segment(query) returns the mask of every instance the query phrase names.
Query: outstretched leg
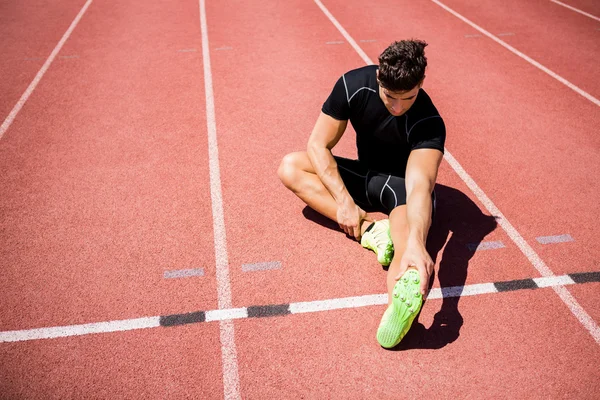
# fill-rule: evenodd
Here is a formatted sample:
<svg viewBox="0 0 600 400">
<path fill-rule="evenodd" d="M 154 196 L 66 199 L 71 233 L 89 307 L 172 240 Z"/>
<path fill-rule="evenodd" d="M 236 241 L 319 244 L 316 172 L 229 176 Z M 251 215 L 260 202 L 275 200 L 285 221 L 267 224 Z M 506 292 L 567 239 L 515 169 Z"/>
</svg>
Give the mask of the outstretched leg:
<svg viewBox="0 0 600 400">
<path fill-rule="evenodd" d="M 395 278 L 400 271 L 400 263 L 407 245 L 409 230 L 406 215 L 406 205 L 395 207 L 390 215 L 390 229 L 395 252 L 393 259 L 389 267 L 387 276 L 388 306 L 383 316 L 377 332 L 377 339 L 382 347 L 391 348 L 397 345 L 407 333 L 420 309 L 422 303 L 422 299 L 419 289 L 419 275 L 416 268 L 411 267 L 405 272 L 400 280 L 396 282 Z"/>
<path fill-rule="evenodd" d="M 406 248 L 409 232 L 409 230 L 406 213 L 406 205 L 395 207 L 390 214 L 390 231 L 394 248 L 394 256 L 388 269 L 387 276 L 388 305 L 392 303 L 392 292 L 397 281 L 394 279 L 400 271 L 400 262 Z M 409 267 L 415 270 L 417 269 L 413 267 Z"/>
</svg>

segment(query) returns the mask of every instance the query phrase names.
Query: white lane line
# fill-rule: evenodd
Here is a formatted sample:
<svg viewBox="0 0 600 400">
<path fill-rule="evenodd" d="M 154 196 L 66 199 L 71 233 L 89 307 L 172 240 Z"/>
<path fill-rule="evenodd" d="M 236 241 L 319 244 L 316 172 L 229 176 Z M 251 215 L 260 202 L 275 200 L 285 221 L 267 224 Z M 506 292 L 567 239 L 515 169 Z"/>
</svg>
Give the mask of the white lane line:
<svg viewBox="0 0 600 400">
<path fill-rule="evenodd" d="M 466 184 L 492 215 L 496 216 L 500 225 L 542 276 L 554 276 L 553 272 L 548 268 L 538 255 L 509 222 L 495 205 L 479 187 L 450 153 L 446 148 L 444 157 L 447 161 Z M 552 287 L 555 291 L 583 326 L 587 329 L 598 344 L 600 345 L 600 328 L 596 323 L 577 302 L 567 289 L 563 287 Z M 366 64 L 373 64 L 372 60 L 367 56 L 353 39 L 319 0 L 314 0 L 325 14 L 363 59 Z M 471 25 L 479 31 L 492 38 L 507 48 L 515 50 L 502 41 L 448 8 L 440 3 L 436 0 L 431 0 L 446 9 L 453 14 Z M 600 101 L 590 96 L 599 106 Z M 527 59 L 533 61 L 526 56 L 522 55 Z"/>
<path fill-rule="evenodd" d="M 290 313 L 296 314 L 301 313 L 319 312 L 324 311 L 341 309 L 362 307 L 366 306 L 386 304 L 388 299 L 387 294 L 378 294 L 376 295 L 370 295 L 333 299 L 305 302 L 291 303 L 289 307 Z"/>
<path fill-rule="evenodd" d="M 88 0 L 82 8 L 56 46 L 21 97 L 13 108 L 0 127 L 0 140 L 2 138 L 10 126 L 25 103 L 33 92 L 40 81 L 72 32 L 75 28 L 93 0 Z"/>
<path fill-rule="evenodd" d="M 543 288 L 547 287 L 565 285 L 571 285 L 575 283 L 571 277 L 567 275 L 561 276 L 553 276 L 549 277 L 533 278 L 533 280 L 539 288 Z"/>
<path fill-rule="evenodd" d="M 0 332 L 0 343 L 56 338 L 142 329 L 160 327 L 160 316 L 123 320 L 54 327 L 48 327 L 32 329 Z M 387 294 L 375 294 L 340 298 L 292 303 L 287 306 L 291 314 L 310 313 L 387 304 Z M 463 297 L 499 293 L 494 283 L 481 283 L 462 286 L 435 288 L 429 292 L 428 300 L 456 297 Z M 249 318 L 248 307 L 238 308 L 220 309 L 206 311 L 204 322 L 231 322 L 231 320 Z M 565 285 L 577 284 L 569 275 L 536 278 L 532 279 L 539 288 L 555 287 Z M 516 289 L 511 291 L 529 290 L 527 289 Z M 579 282 L 583 285 L 589 281 Z"/>
<path fill-rule="evenodd" d="M 63 326 L 11 331 L 0 332 L 0 342 L 9 342 L 26 341 L 40 339 L 49 339 L 73 336 L 134 330 L 160 327 L 160 317 L 145 317 L 143 318 L 92 323 L 77 325 Z"/>
<path fill-rule="evenodd" d="M 199 0 L 200 20 L 202 39 L 202 49 L 204 72 L 206 107 L 206 116 L 208 135 L 209 167 L 213 223 L 217 286 L 218 294 L 218 309 L 232 309 L 232 302 L 229 273 L 226 234 L 224 219 L 217 136 L 214 101 L 208 34 L 206 18 L 205 0 Z M 232 320 L 220 321 L 220 332 L 222 359 L 224 394 L 225 399 L 241 399 L 237 355 L 234 336 L 234 326 Z"/>
<path fill-rule="evenodd" d="M 513 53 L 522 58 L 544 72 L 595 104 L 595 105 L 600 106 L 600 100 L 594 97 L 580 88 L 565 79 L 541 64 L 508 44 L 489 32 L 469 20 L 460 14 L 437 0 L 430 0 L 483 34 L 487 36 Z"/>
<path fill-rule="evenodd" d="M 569 5 L 556 0 L 549 0 L 552 2 L 567 8 L 571 10 L 576 12 L 593 19 L 597 21 L 600 21 L 600 18 L 588 13 L 576 8 Z"/>
<path fill-rule="evenodd" d="M 434 293 L 430 293 L 427 298 L 430 299 L 442 298 L 459 297 L 470 296 L 493 293 L 497 293 L 497 290 L 493 283 L 486 283 L 482 284 L 476 284 L 464 286 L 448 287 L 438 289 L 439 293 L 437 291 Z"/>
<path fill-rule="evenodd" d="M 447 150 L 444 157 L 461 178 L 491 214 L 495 216 L 499 224 L 527 258 L 542 276 L 547 277 L 554 276 L 552 271 L 505 217 L 489 198 Z M 555 291 L 579 321 L 590 333 L 600 346 L 600 328 L 577 302 L 567 289 L 553 286 Z"/>
<path fill-rule="evenodd" d="M 235 309 L 213 310 L 205 312 L 205 320 L 206 322 L 227 320 L 248 318 L 248 313 L 246 308 L 237 308 Z"/>
<path fill-rule="evenodd" d="M 313 0 L 322 11 L 336 27 L 348 42 L 365 62 L 365 63 L 370 64 L 374 64 L 366 54 L 355 41 L 339 23 L 328 10 L 321 2 L 320 0 Z"/>
</svg>

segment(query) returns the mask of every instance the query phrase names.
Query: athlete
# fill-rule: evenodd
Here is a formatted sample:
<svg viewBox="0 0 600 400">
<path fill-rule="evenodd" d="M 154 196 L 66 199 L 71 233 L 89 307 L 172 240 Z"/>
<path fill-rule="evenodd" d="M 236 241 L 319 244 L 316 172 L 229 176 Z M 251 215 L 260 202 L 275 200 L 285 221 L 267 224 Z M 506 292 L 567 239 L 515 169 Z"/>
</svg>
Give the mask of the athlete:
<svg viewBox="0 0 600 400">
<path fill-rule="evenodd" d="M 385 266 L 389 266 L 387 276 L 388 303 L 377 332 L 377 339 L 381 346 L 388 348 L 396 346 L 408 331 L 426 296 L 433 267 L 433 262 L 425 247 L 435 205 L 434 187 L 443 155 L 445 139 L 445 125 L 427 93 L 422 89 L 427 62 L 424 52 L 425 42 L 418 40 L 403 40 L 391 44 L 379 57 L 379 64 L 351 70 L 340 77 L 324 104 L 308 141 L 307 151 L 291 153 L 284 157 L 278 171 L 281 181 L 311 208 L 337 222 L 345 233 L 376 253 L 378 261 Z M 357 160 L 334 156 L 331 151 L 345 132 L 349 120 L 356 132 Z M 388 215 L 390 219 L 375 221 L 365 210 L 382 212 Z"/>
</svg>

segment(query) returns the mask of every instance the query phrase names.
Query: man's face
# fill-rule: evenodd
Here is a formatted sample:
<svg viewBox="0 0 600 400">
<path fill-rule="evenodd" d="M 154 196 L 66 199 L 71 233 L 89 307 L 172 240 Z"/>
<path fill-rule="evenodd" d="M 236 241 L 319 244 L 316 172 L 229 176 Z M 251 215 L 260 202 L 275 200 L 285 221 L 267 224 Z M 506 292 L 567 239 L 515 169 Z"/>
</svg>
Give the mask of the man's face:
<svg viewBox="0 0 600 400">
<path fill-rule="evenodd" d="M 400 116 L 407 112 L 414 103 L 417 97 L 420 87 L 422 86 L 422 82 L 412 89 L 408 91 L 393 92 L 379 85 L 379 95 L 387 109 L 393 116 Z"/>
</svg>

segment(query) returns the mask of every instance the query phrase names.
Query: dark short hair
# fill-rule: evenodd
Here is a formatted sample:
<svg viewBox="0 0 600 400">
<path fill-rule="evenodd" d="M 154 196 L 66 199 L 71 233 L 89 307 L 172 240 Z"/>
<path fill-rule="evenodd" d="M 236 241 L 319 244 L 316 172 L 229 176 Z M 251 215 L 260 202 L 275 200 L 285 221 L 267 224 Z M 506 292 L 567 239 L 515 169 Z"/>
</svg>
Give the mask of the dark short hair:
<svg viewBox="0 0 600 400">
<path fill-rule="evenodd" d="M 427 60 L 424 53 L 424 49 L 428 44 L 420 40 L 403 40 L 392 43 L 379 57 L 379 83 L 385 88 L 394 92 L 407 91 L 412 89 L 422 81 L 425 75 L 425 71 L 427 64 Z"/>
</svg>

